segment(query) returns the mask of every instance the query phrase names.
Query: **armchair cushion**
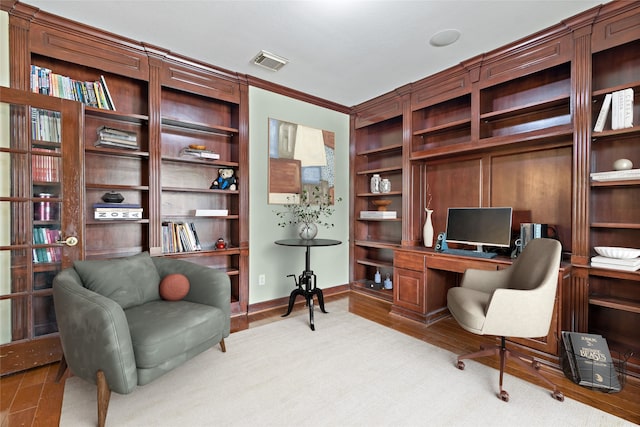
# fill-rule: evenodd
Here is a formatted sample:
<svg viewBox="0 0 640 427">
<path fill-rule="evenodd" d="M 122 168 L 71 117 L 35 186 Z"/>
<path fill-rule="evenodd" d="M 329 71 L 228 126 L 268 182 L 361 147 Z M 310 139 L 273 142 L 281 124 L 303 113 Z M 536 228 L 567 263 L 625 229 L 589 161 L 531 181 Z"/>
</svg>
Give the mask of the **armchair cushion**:
<svg viewBox="0 0 640 427">
<path fill-rule="evenodd" d="M 129 327 L 136 363 L 138 369 L 154 368 L 179 355 L 185 354 L 189 350 L 213 339 L 215 343 L 219 342 L 223 337 L 221 325 L 225 323 L 225 314 L 220 308 L 186 301 L 177 301 L 169 303 L 162 300 L 158 300 L 124 310 Z"/>
<path fill-rule="evenodd" d="M 115 301 L 124 309 L 139 305 L 151 301 L 159 299 L 159 290 L 160 276 L 148 252 L 144 252 L 133 256 L 123 258 L 106 260 L 96 260 L 74 261 L 74 267 L 86 288 Z"/>
</svg>

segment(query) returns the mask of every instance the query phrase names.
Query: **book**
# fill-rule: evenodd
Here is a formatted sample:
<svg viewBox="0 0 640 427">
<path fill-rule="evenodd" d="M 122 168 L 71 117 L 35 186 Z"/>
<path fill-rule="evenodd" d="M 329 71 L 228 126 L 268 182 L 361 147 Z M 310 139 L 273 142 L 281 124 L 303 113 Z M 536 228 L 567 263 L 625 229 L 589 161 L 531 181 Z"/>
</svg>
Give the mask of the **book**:
<svg viewBox="0 0 640 427">
<path fill-rule="evenodd" d="M 360 211 L 360 219 L 397 219 L 397 211 Z"/>
<path fill-rule="evenodd" d="M 117 208 L 141 208 L 141 204 L 121 203 L 109 203 L 106 202 L 102 203 L 94 203 L 93 205 L 94 209 L 97 208 L 110 208 L 108 209 Z"/>
<path fill-rule="evenodd" d="M 593 267 L 607 269 L 633 272 L 634 271 L 640 270 L 640 265 L 632 266 L 627 266 L 616 264 L 607 263 L 593 262 L 592 260 L 591 265 Z"/>
<path fill-rule="evenodd" d="M 628 259 L 612 258 L 607 257 L 598 255 L 591 258 L 591 262 L 593 262 L 604 264 L 619 265 L 629 267 L 636 266 L 640 266 L 640 258 L 632 258 Z"/>
<path fill-rule="evenodd" d="M 100 81 L 103 87 L 107 105 L 108 105 L 108 108 L 115 111 L 116 109 L 114 104 L 113 99 L 108 88 L 106 81 L 103 75 L 100 76 Z"/>
<path fill-rule="evenodd" d="M 195 212 L 195 216 L 227 216 L 228 214 L 228 210 L 226 209 L 196 209 Z"/>
<path fill-rule="evenodd" d="M 571 349 L 566 356 L 569 358 L 573 357 L 573 374 L 578 384 L 584 386 L 613 391 L 620 391 L 621 387 L 613 360 L 610 353 L 606 339 L 600 335 L 584 333 L 562 331 L 563 340 L 566 338 L 570 344 Z M 569 364 L 572 364 L 569 359 Z"/>
<path fill-rule="evenodd" d="M 601 132 L 604 128 L 611 105 L 612 93 L 606 94 L 600 111 L 594 127 L 594 132 Z"/>
<path fill-rule="evenodd" d="M 142 219 L 142 209 L 138 210 L 134 209 L 130 209 L 128 210 L 124 209 L 122 210 L 103 211 L 95 210 L 94 213 L 94 219 L 103 220 L 128 220 L 133 219 L 137 220 Z"/>
<path fill-rule="evenodd" d="M 133 145 L 129 143 L 118 141 L 108 140 L 102 139 L 98 139 L 95 144 L 97 146 L 111 147 L 120 148 L 132 149 L 135 150 L 139 148 L 138 145 Z"/>
</svg>

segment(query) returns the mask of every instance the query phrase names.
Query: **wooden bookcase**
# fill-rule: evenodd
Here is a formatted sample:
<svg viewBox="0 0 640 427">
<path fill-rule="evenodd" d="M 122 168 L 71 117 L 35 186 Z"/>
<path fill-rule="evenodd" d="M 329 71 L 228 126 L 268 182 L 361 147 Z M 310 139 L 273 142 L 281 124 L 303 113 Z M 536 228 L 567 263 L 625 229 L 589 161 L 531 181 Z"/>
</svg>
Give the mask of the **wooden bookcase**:
<svg viewBox="0 0 640 427">
<path fill-rule="evenodd" d="M 231 280 L 231 315 L 246 315 L 248 306 L 248 94 L 246 80 L 235 74 L 162 49 L 115 35 L 52 15 L 17 2 L 10 14 L 10 28 L 12 39 L 12 87 L 30 91 L 29 72 L 32 64 L 79 81 L 97 81 L 103 76 L 115 105 L 115 111 L 79 104 L 80 118 L 74 124 L 82 137 L 82 155 L 74 169 L 75 179 L 83 189 L 79 212 L 83 234 L 82 249 L 79 259 L 102 259 L 122 257 L 148 250 L 152 256 L 167 256 L 180 258 L 226 271 Z M 116 192 L 124 196 L 124 202 L 139 205 L 143 208 L 143 218 L 133 220 L 95 220 L 93 209 L 106 192 Z M 169 222 L 194 223 L 201 245 L 201 250 L 174 253 L 163 248 L 163 225 Z M 136 136 L 138 147 L 134 149 L 97 146 L 98 132 L 103 126 L 128 132 Z M 210 186 L 221 168 L 233 169 L 238 182 L 236 190 L 211 190 Z M 218 160 L 184 156 L 182 150 L 190 145 L 201 145 L 220 156 Z M 226 209 L 229 215 L 218 217 L 195 216 L 196 209 Z M 226 249 L 215 249 L 215 243 L 221 237 L 227 244 Z"/>
<path fill-rule="evenodd" d="M 351 189 L 353 196 L 352 213 L 354 220 L 350 238 L 353 261 L 352 287 L 364 292 L 372 294 L 389 301 L 393 299 L 393 291 L 385 289 L 375 289 L 371 287 L 376 271 L 380 273 L 382 280 L 393 275 L 393 249 L 400 246 L 402 237 L 403 187 L 403 131 L 402 98 L 395 95 L 392 99 L 377 100 L 358 111 L 352 122 L 352 133 L 355 143 L 351 169 L 352 182 Z M 360 211 L 377 211 L 376 200 L 390 200 L 387 210 L 396 212 L 396 219 L 360 219 Z M 383 179 L 389 179 L 392 191 L 385 193 L 375 193 L 371 191 L 371 177 L 376 173 Z"/>
<path fill-rule="evenodd" d="M 640 165 L 640 147 L 638 143 L 640 136 L 640 59 L 637 54 L 640 49 L 640 25 L 636 24 L 636 39 L 610 48 L 593 52 L 592 59 L 592 97 L 593 101 L 592 126 L 595 122 L 606 94 L 631 87 L 635 93 L 633 112 L 634 127 L 612 130 L 610 112 L 603 131 L 591 133 L 590 172 L 603 172 L 612 170 L 614 161 L 621 158 L 629 158 L 637 169 Z M 617 354 L 623 355 L 630 351 L 636 351 L 630 362 L 637 367 L 639 363 L 638 350 L 640 343 L 640 335 L 636 326 L 640 321 L 640 297 L 637 290 L 640 283 L 640 272 L 627 272 L 593 267 L 589 269 L 588 291 L 587 331 L 605 336 L 611 349 Z M 637 248 L 640 241 L 640 179 L 590 182 L 589 219 L 589 238 L 590 256 L 597 255 L 592 248 L 598 246 L 631 247 Z M 600 31 L 594 31 L 593 42 L 596 47 L 603 42 Z M 609 20 L 599 25 L 598 28 L 608 28 L 617 21 Z M 628 16 L 640 20 L 638 13 Z"/>
<path fill-rule="evenodd" d="M 381 263 L 395 274 L 392 312 L 427 323 L 441 316 L 443 288 L 456 284 L 462 271 L 441 273 L 440 258 L 432 249 L 423 247 L 422 231 L 427 203 L 432 210 L 435 234 L 445 230 L 447 208 L 469 206 L 511 206 L 515 210 L 514 238 L 521 222 L 549 223 L 562 245 L 565 260 L 551 335 L 536 342 L 518 341 L 530 353 L 542 356 L 551 363 L 558 363 L 558 330 L 600 333 L 607 338 L 614 352 L 635 354 L 627 363 L 628 373 L 640 377 L 640 337 L 635 327 L 640 315 L 637 287 L 640 273 L 591 268 L 589 259 L 595 255 L 594 246 L 638 247 L 640 240 L 640 182 L 636 180 L 592 182 L 588 174 L 611 170 L 614 159 L 627 158 L 640 167 L 640 147 L 637 142 L 640 132 L 640 5 L 627 2 L 613 2 L 584 12 L 531 36 L 482 55 L 355 107 L 352 117 L 352 156 L 354 248 L 352 254 L 352 290 L 361 291 L 360 281 L 370 278 Z M 390 163 L 375 164 L 375 155 L 390 128 L 395 130 L 395 146 L 402 145 L 395 157 L 385 152 L 384 162 L 402 161 L 402 224 L 388 234 L 357 217 L 373 196 L 366 191 L 369 174 Z M 591 132 L 605 94 L 625 88 L 634 88 L 633 128 L 612 130 L 607 123 L 603 132 Z M 410 98 L 409 108 L 401 108 L 401 92 Z M 390 241 L 378 242 L 381 235 L 396 237 Z M 383 299 L 384 294 L 368 292 Z"/>
</svg>

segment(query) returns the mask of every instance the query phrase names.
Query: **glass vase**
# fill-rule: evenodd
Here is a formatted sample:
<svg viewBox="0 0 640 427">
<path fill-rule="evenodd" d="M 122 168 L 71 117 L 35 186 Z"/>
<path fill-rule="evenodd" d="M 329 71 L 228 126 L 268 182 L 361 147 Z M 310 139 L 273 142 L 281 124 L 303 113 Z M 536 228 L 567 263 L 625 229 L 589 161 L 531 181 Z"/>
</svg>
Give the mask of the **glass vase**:
<svg viewBox="0 0 640 427">
<path fill-rule="evenodd" d="M 303 223 L 305 222 L 297 224 L 297 231 L 300 238 L 306 240 L 310 240 L 315 238 L 317 234 L 318 230 L 316 223 Z"/>
</svg>

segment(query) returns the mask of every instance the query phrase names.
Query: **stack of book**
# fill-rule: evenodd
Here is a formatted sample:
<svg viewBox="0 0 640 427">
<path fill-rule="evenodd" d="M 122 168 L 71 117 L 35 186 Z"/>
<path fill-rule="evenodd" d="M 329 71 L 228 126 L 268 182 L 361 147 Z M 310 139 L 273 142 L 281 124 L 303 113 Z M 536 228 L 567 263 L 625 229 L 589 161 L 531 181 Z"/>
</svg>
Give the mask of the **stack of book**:
<svg viewBox="0 0 640 427">
<path fill-rule="evenodd" d="M 166 222 L 162 224 L 162 247 L 164 253 L 189 252 L 202 250 L 201 244 L 194 223 L 174 222 Z"/>
<path fill-rule="evenodd" d="M 103 146 L 132 149 L 138 149 L 139 147 L 136 133 L 108 127 L 102 126 L 97 129 L 98 139 L 96 142 L 96 146 Z"/>
<path fill-rule="evenodd" d="M 397 211 L 383 211 L 377 210 L 375 211 L 360 211 L 360 219 L 397 219 Z"/>
<path fill-rule="evenodd" d="M 622 89 L 605 95 L 602 106 L 594 126 L 594 132 L 599 132 L 603 131 L 610 109 L 611 111 L 611 129 L 615 130 L 633 127 L 633 108 L 634 92 L 632 88 Z"/>
<path fill-rule="evenodd" d="M 591 179 L 594 181 L 598 181 L 602 182 L 606 181 L 631 180 L 640 179 L 640 169 L 629 169 L 627 170 L 620 170 L 600 172 L 595 172 L 590 174 Z"/>
<path fill-rule="evenodd" d="M 216 160 L 220 158 L 220 154 L 208 150 L 202 149 L 184 148 L 180 153 L 181 156 L 189 156 L 199 158 Z"/>
<path fill-rule="evenodd" d="M 621 386 L 616 368 L 608 347 L 607 341 L 601 335 L 562 331 L 562 340 L 566 354 L 567 361 L 569 365 L 572 379 L 577 384 L 605 391 L 621 391 Z"/>
<path fill-rule="evenodd" d="M 108 203 L 96 203 L 93 205 L 94 209 L 94 219 L 103 220 L 138 220 L 142 219 L 143 209 L 139 204 Z"/>
<path fill-rule="evenodd" d="M 612 258 L 601 256 L 595 256 L 591 258 L 591 266 L 601 268 L 618 270 L 627 271 L 635 271 L 640 270 L 640 258 L 624 259 Z"/>
</svg>

